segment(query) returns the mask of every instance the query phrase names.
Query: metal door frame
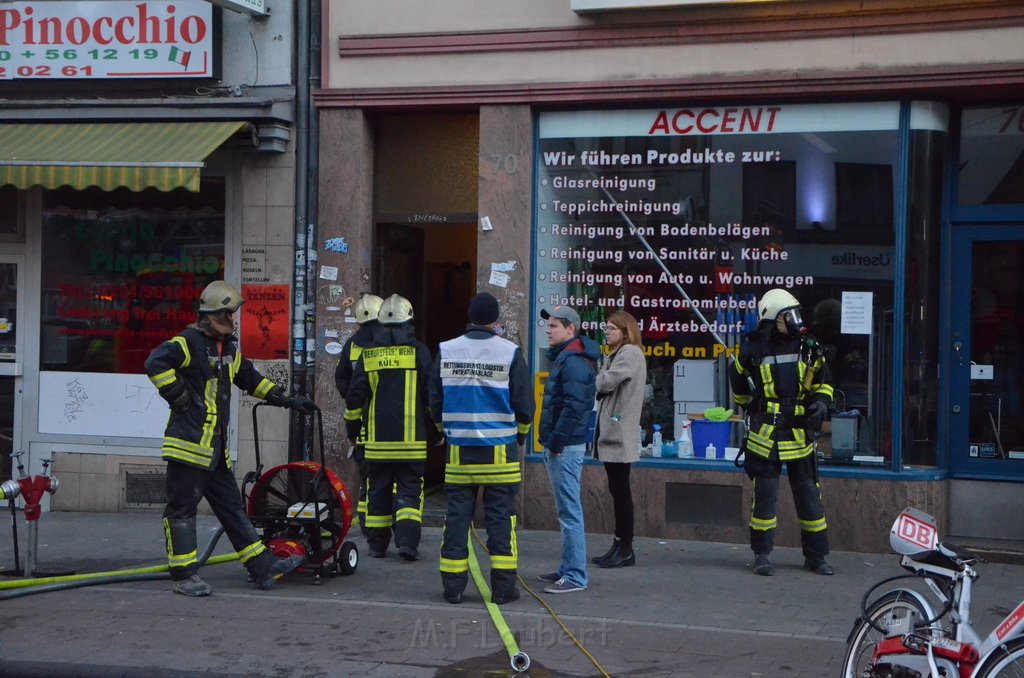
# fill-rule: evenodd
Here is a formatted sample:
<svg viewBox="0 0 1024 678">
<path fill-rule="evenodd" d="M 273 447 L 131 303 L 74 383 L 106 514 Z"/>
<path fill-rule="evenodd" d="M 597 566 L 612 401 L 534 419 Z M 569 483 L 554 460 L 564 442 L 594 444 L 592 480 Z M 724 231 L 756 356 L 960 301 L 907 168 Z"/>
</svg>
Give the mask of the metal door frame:
<svg viewBox="0 0 1024 678">
<path fill-rule="evenodd" d="M 1017 465 L 996 459 L 972 459 L 967 456 L 970 389 L 970 355 L 971 300 L 973 268 L 970 255 L 958 260 L 958 253 L 970 253 L 974 242 L 1024 241 L 1024 224 L 1015 219 L 1002 224 L 984 224 L 954 223 L 951 230 L 950 274 L 950 328 L 945 338 L 946 372 L 949 376 L 949 396 L 947 450 L 948 465 L 953 478 L 1024 481 L 1024 463 Z"/>
</svg>

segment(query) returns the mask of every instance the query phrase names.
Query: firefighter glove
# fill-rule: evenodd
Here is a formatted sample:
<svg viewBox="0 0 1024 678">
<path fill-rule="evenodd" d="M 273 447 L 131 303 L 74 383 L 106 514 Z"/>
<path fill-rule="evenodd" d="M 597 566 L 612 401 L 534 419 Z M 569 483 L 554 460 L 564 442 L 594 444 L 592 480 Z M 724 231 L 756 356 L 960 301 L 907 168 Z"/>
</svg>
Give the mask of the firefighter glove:
<svg viewBox="0 0 1024 678">
<path fill-rule="evenodd" d="M 170 406 L 172 410 L 178 413 L 184 413 L 188 411 L 190 403 L 190 399 L 187 390 L 183 389 L 176 397 L 175 397 L 169 401 Z"/>
<path fill-rule="evenodd" d="M 823 400 L 815 400 L 807 407 L 807 420 L 808 428 L 820 429 L 827 415 L 828 410 L 828 406 Z"/>
<path fill-rule="evenodd" d="M 313 414 L 318 408 L 312 400 L 302 395 L 299 395 L 288 398 L 285 402 L 285 406 L 289 408 L 300 412 L 307 415 Z"/>
</svg>

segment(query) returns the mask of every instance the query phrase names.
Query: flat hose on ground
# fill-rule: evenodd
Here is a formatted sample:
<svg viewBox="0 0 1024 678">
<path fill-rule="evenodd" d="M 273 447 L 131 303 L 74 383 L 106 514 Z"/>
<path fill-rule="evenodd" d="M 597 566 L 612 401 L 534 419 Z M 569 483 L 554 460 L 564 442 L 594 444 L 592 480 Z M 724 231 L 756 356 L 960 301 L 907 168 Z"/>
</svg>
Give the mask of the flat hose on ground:
<svg viewBox="0 0 1024 678">
<path fill-rule="evenodd" d="M 513 669 L 519 672 L 525 671 L 529 668 L 530 662 L 529 656 L 521 652 L 503 616 L 497 606 L 490 602 L 490 591 L 481 573 L 473 545 L 471 544 L 468 550 L 470 568 L 471 572 L 497 630 L 504 643 L 509 654 Z M 521 575 L 517 575 L 517 579 L 523 588 L 540 603 L 563 631 L 593 664 L 604 678 L 610 678 L 609 674 L 605 671 L 598 661 L 562 622 L 555 611 L 527 585 Z M 474 540 L 487 552 L 486 547 L 476 532 L 475 525 L 471 522 L 470 531 Z"/>
<path fill-rule="evenodd" d="M 66 590 L 105 584 L 169 579 L 169 565 L 162 565 L 86 574 L 14 580 L 0 582 L 0 591 L 8 590 L 0 594 L 0 601 L 12 599 L 45 592 Z M 224 532 L 224 527 L 219 527 L 198 559 L 198 566 L 217 564 L 238 560 L 238 555 L 234 553 L 210 557 L 217 542 Z"/>
</svg>

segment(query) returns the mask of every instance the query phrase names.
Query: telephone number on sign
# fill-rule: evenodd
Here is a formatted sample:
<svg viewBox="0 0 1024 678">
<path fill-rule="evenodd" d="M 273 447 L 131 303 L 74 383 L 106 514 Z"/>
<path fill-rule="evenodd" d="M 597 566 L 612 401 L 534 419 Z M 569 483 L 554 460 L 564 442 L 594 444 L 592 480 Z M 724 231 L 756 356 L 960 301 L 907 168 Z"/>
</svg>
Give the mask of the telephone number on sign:
<svg viewBox="0 0 1024 678">
<path fill-rule="evenodd" d="M 147 63 L 157 62 L 161 55 L 160 50 L 153 48 L 123 50 L 105 48 L 88 50 L 68 49 L 51 49 L 34 51 L 14 52 L 7 50 L 0 50 L 0 79 L 21 78 L 67 78 L 105 76 L 107 69 L 106 65 L 114 62 Z"/>
<path fill-rule="evenodd" d="M 124 50 L 123 54 L 119 49 L 109 48 L 102 49 L 81 50 L 73 49 L 49 49 L 42 51 L 26 51 L 19 55 L 27 59 L 40 58 L 51 61 L 56 60 L 72 61 L 80 59 L 88 59 L 96 61 L 105 60 L 117 60 L 124 56 L 133 60 L 152 60 L 159 57 L 160 51 L 154 48 Z M 11 61 L 16 54 L 8 50 L 0 50 L 0 62 Z"/>
<path fill-rule="evenodd" d="M 46 65 L 42 65 L 30 66 L 26 65 L 12 68 L 0 66 L 0 78 L 18 77 L 21 78 L 29 78 L 33 77 L 44 78 L 54 77 L 58 74 L 64 77 L 93 76 L 93 70 L 91 66 L 75 67 L 77 66 L 63 66 L 58 70 Z"/>
</svg>

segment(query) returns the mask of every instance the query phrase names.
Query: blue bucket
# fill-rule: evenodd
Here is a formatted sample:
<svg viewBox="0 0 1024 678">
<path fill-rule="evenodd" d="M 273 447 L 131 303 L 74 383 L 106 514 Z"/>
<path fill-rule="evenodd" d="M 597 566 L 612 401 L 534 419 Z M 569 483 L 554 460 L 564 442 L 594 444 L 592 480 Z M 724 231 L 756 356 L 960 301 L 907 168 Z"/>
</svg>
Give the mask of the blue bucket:
<svg viewBox="0 0 1024 678">
<path fill-rule="evenodd" d="M 715 446 L 715 459 L 725 459 L 725 449 L 729 444 L 731 428 L 731 422 L 714 422 L 703 420 L 693 420 L 691 424 L 691 433 L 695 458 L 707 458 L 706 451 L 709 443 Z"/>
</svg>

